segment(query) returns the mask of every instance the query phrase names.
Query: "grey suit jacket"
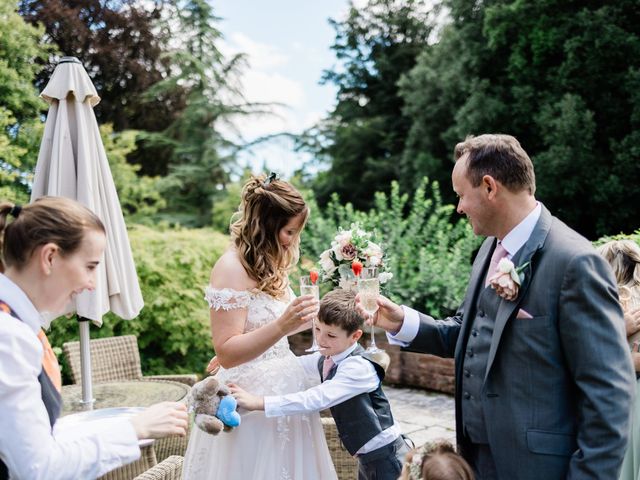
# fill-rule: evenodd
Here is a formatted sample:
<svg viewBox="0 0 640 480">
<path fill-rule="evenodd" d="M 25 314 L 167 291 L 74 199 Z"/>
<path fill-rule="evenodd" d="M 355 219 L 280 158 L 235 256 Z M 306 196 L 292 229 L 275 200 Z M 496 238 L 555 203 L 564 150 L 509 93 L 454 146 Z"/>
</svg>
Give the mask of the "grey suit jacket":
<svg viewBox="0 0 640 480">
<path fill-rule="evenodd" d="M 634 391 L 635 377 L 624 329 L 624 322 L 612 273 L 606 261 L 597 254 L 589 242 L 556 218 L 543 206 L 540 218 L 529 240 L 512 258 L 516 266 L 530 262 L 524 271 L 525 277 L 516 301 L 501 301 L 495 323 L 481 399 L 487 425 L 488 439 L 500 479 L 510 480 L 595 479 L 617 480 L 627 443 Z M 484 287 L 484 278 L 496 242 L 495 238 L 487 238 L 474 261 L 470 280 L 463 304 L 455 316 L 440 321 L 420 313 L 420 328 L 417 336 L 407 349 L 447 357 L 455 356 L 457 440 L 463 454 L 468 453 L 468 441 L 463 435 L 461 423 L 461 375 L 467 340 L 474 316 L 477 295 Z M 528 312 L 533 318 L 516 318 L 519 308 Z"/>
</svg>

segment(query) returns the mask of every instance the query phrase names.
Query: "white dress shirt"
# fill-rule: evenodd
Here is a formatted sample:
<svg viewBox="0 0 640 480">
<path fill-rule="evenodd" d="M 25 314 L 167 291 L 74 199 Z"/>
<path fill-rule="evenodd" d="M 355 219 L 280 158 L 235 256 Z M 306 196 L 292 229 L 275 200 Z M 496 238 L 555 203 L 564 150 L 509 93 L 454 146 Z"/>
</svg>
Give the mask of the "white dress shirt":
<svg viewBox="0 0 640 480">
<path fill-rule="evenodd" d="M 0 311 L 0 458 L 8 468 L 10 478 L 30 480 L 87 479 L 95 478 L 115 468 L 138 459 L 140 455 L 137 436 L 131 422 L 125 419 L 85 423 L 72 428 L 55 425 L 52 433 L 49 417 L 41 397 L 41 388 L 38 377 L 42 370 L 43 349 L 37 335 L 42 323 L 41 317 L 25 293 L 5 275 L 0 274 L 0 298 L 10 306 L 22 321 L 16 319 L 7 313 Z"/>
<path fill-rule="evenodd" d="M 515 227 L 503 238 L 500 242 L 507 252 L 507 257 L 511 260 L 516 253 L 523 247 L 530 237 L 538 221 L 541 214 L 541 204 L 536 201 L 536 207 Z M 404 318 L 403 323 L 399 331 L 394 335 L 387 331 L 387 337 L 390 344 L 397 345 L 404 347 L 408 346 L 416 337 L 419 329 L 419 316 L 417 311 L 409 307 L 402 305 L 404 313 Z"/>
<path fill-rule="evenodd" d="M 264 396 L 265 417 L 274 417 L 319 411 L 341 403 L 360 394 L 372 392 L 378 388 L 380 381 L 373 364 L 359 355 L 348 357 L 358 344 L 355 343 L 345 351 L 330 357 L 337 366 L 335 376 L 304 391 L 278 396 Z M 355 455 L 361 455 L 373 451 L 394 441 L 401 433 L 399 426 L 395 423 L 390 427 L 384 430 L 370 440 L 357 451 Z M 312 354 L 296 357 L 308 376 L 317 383 L 320 379 L 318 364 L 322 356 L 319 351 Z"/>
</svg>

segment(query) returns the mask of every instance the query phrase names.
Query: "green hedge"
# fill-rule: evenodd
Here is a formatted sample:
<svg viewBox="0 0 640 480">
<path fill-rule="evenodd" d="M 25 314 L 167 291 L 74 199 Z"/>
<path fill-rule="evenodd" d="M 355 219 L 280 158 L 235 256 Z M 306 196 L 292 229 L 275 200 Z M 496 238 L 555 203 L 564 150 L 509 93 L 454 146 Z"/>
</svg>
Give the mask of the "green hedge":
<svg viewBox="0 0 640 480">
<path fill-rule="evenodd" d="M 408 305 L 440 318 L 454 312 L 460 304 L 465 292 L 475 250 L 480 246 L 481 238 L 475 237 L 467 220 L 456 214 L 454 206 L 443 204 L 438 183 L 424 178 L 412 195 L 401 193 L 397 182 L 392 182 L 390 195 L 378 192 L 375 196 L 375 207 L 368 212 L 356 211 L 350 203 L 342 204 L 335 194 L 325 210 L 320 212 L 311 200 L 311 215 L 302 239 L 303 255 L 317 261 L 321 252 L 329 247 L 338 227 L 348 228 L 352 222 L 359 222 L 365 230 L 374 231 L 387 255 L 391 271 L 395 275 L 385 286 L 385 291 L 394 301 Z"/>
<path fill-rule="evenodd" d="M 178 373 L 202 373 L 213 353 L 210 337 L 209 314 L 203 291 L 208 283 L 211 267 L 223 252 L 228 244 L 228 237 L 211 230 L 172 230 L 160 231 L 141 226 L 131 228 L 129 234 L 145 305 L 140 315 L 132 320 L 126 321 L 112 314 L 105 315 L 102 328 L 90 325 L 91 338 L 133 334 L 137 336 L 141 355 L 143 374 Z M 78 328 L 75 317 L 67 318 L 62 317 L 53 322 L 49 337 L 53 346 L 61 347 L 64 342 L 78 339 Z"/>
</svg>

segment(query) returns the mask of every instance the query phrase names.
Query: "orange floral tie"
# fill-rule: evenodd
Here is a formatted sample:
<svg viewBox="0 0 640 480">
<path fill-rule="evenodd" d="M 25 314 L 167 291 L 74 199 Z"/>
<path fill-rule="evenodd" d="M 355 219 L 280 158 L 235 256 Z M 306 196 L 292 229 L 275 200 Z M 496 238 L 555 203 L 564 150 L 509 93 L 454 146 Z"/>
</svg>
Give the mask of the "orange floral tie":
<svg viewBox="0 0 640 480">
<path fill-rule="evenodd" d="M 42 363 L 43 369 L 57 390 L 60 392 L 62 383 L 61 378 L 61 374 L 59 364 L 56 356 L 43 329 L 39 330 L 38 337 L 42 344 L 43 348 L 43 356 Z"/>
</svg>

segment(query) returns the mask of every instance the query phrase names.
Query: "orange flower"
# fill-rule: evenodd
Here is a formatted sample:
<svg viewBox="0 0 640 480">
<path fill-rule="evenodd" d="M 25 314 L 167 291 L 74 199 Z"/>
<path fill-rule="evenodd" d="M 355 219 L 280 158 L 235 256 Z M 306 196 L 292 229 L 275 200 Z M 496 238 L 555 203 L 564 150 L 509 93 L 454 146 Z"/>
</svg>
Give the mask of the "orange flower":
<svg viewBox="0 0 640 480">
<path fill-rule="evenodd" d="M 353 272 L 356 277 L 359 277 L 361 273 L 363 268 L 363 264 L 359 261 L 356 260 L 352 262 L 351 267 Z"/>
</svg>

